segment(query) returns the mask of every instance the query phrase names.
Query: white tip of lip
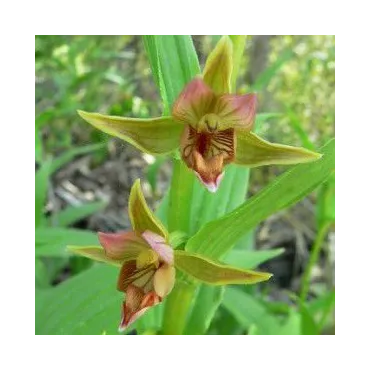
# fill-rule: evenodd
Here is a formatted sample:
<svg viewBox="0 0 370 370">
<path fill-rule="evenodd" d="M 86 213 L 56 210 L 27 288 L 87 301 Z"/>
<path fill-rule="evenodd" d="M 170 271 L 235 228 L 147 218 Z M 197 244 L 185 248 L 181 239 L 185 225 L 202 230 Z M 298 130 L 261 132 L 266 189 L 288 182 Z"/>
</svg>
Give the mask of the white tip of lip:
<svg viewBox="0 0 370 370">
<path fill-rule="evenodd" d="M 215 184 L 211 183 L 207 184 L 208 183 L 203 183 L 204 185 L 207 189 L 209 191 L 213 193 L 215 193 L 216 192 L 218 188 Z"/>
<path fill-rule="evenodd" d="M 209 191 L 213 193 L 214 193 L 217 191 L 221 181 L 224 175 L 224 172 L 220 174 L 217 178 L 215 183 L 208 183 L 204 182 L 200 175 L 195 171 L 194 172 L 200 181 L 207 189 Z"/>
</svg>

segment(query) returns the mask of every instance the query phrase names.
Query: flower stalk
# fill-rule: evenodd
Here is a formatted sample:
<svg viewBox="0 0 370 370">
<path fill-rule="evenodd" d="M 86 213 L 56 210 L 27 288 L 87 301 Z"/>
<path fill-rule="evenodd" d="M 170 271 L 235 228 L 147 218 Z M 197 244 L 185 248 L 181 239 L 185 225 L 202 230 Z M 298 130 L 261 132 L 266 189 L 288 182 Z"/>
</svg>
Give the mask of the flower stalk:
<svg viewBox="0 0 370 370">
<path fill-rule="evenodd" d="M 166 301 L 163 325 L 163 334 L 168 335 L 181 335 L 184 331 L 187 321 L 191 306 L 193 302 L 197 288 L 195 284 L 187 282 L 183 280 L 178 280 L 171 294 Z"/>
</svg>

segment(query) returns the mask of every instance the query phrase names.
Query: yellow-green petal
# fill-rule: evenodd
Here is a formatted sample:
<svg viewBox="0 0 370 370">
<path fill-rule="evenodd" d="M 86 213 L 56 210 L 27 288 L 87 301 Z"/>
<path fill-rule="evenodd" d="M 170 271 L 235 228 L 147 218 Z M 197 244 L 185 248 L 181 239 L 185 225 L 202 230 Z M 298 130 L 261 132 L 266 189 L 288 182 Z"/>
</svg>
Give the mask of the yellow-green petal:
<svg viewBox="0 0 370 370">
<path fill-rule="evenodd" d="M 216 94 L 222 94 L 231 92 L 231 80 L 233 65 L 233 46 L 231 41 L 228 36 L 223 36 L 219 41 L 214 50 L 210 54 L 207 59 L 205 67 L 203 73 L 203 78 L 205 82 L 209 85 Z"/>
<path fill-rule="evenodd" d="M 71 252 L 80 256 L 86 257 L 93 260 L 110 264 L 118 267 L 121 266 L 122 262 L 108 257 L 106 255 L 104 249 L 99 246 L 67 246 L 67 249 Z"/>
<path fill-rule="evenodd" d="M 237 131 L 236 135 L 237 139 L 235 158 L 234 162 L 241 165 L 245 165 L 249 167 L 255 167 L 265 165 L 278 164 L 282 164 L 286 165 L 309 162 L 319 159 L 322 155 L 304 148 L 290 146 L 281 144 L 271 143 L 261 138 L 254 133 L 250 132 L 243 132 Z"/>
<path fill-rule="evenodd" d="M 80 116 L 94 127 L 106 133 L 119 138 L 133 145 L 137 148 L 144 152 L 155 155 L 170 153 L 178 148 L 180 141 L 181 134 L 184 128 L 184 126 L 177 122 L 171 117 L 164 117 L 149 119 L 139 119 L 104 115 L 97 113 L 90 113 L 82 111 L 78 111 Z"/>
<path fill-rule="evenodd" d="M 140 183 L 140 179 L 137 179 L 131 189 L 129 200 L 129 215 L 132 226 L 134 231 L 141 234 L 148 230 L 154 233 L 163 237 L 167 242 L 169 237 L 168 232 L 161 222 L 154 214 L 150 209 L 147 204 L 142 191 Z"/>
<path fill-rule="evenodd" d="M 175 267 L 183 272 L 204 283 L 214 285 L 241 284 L 253 284 L 267 280 L 273 275 L 268 273 L 246 270 L 224 264 L 220 262 L 212 260 L 200 255 L 179 250 L 175 250 Z"/>
</svg>

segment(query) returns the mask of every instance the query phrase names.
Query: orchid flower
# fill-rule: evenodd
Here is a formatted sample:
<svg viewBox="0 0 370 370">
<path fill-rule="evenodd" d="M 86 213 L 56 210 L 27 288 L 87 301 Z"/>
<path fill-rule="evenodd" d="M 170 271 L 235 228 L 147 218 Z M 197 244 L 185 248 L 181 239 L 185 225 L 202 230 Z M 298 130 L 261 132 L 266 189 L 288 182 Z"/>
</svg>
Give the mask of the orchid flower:
<svg viewBox="0 0 370 370">
<path fill-rule="evenodd" d="M 257 95 L 253 93 L 239 95 L 231 93 L 231 81 L 233 61 L 233 45 L 228 36 L 223 36 L 207 59 L 202 76 L 197 76 L 187 84 L 175 102 L 172 109 L 172 115 L 150 119 L 139 119 L 104 115 L 79 111 L 80 116 L 92 125 L 102 131 L 125 140 L 144 152 L 155 155 L 166 154 L 180 149 L 182 160 L 192 170 L 207 189 L 213 193 L 217 190 L 223 176 L 225 164 L 233 163 L 253 167 L 274 164 L 293 164 L 312 161 L 318 159 L 321 155 L 303 148 L 271 143 L 264 140 L 251 131 L 255 119 L 257 106 Z"/>
<path fill-rule="evenodd" d="M 86 247 L 70 246 L 69 250 L 77 254 L 95 260 L 111 264 L 120 268 L 117 284 L 117 289 L 126 294 L 121 310 L 121 318 L 119 326 L 120 331 L 124 330 L 147 311 L 151 307 L 161 303 L 173 288 L 176 280 L 176 268 L 188 275 L 188 282 L 192 280 L 214 285 L 237 284 L 252 284 L 268 280 L 272 275 L 268 273 L 246 270 L 224 264 L 184 250 L 174 250 L 171 245 L 171 237 L 166 229 L 157 217 L 152 212 L 147 205 L 140 186 L 140 180 L 137 180 L 132 187 L 129 200 L 129 215 L 133 230 L 129 231 L 110 234 L 104 233 L 98 233 L 99 238 L 102 248 L 98 246 L 90 246 Z"/>
</svg>

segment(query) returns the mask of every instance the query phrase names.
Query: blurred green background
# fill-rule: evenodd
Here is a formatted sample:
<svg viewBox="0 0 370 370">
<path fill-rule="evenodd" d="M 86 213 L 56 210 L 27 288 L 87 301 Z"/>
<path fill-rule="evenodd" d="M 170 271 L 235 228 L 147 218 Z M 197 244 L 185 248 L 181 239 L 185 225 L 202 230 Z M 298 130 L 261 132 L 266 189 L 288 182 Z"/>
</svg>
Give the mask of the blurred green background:
<svg viewBox="0 0 370 370">
<path fill-rule="evenodd" d="M 113 323 L 118 321 L 120 297 L 114 292 L 115 276 L 111 277 L 113 287 L 104 297 L 113 303 L 105 308 L 101 306 L 102 297 L 94 301 L 98 308 L 93 312 L 90 325 L 72 326 L 64 325 L 69 316 L 45 318 L 44 305 L 56 289 L 66 292 L 62 307 L 72 315 L 78 315 L 83 303 L 77 304 L 69 300 L 67 281 L 91 272 L 92 261 L 70 255 L 64 250 L 67 244 L 84 245 L 98 244 L 95 231 L 115 231 L 129 228 L 127 201 L 130 188 L 135 178 L 141 178 L 146 196 L 151 206 L 156 207 L 168 186 L 171 175 L 171 165 L 168 159 L 144 155 L 128 144 L 111 138 L 87 125 L 76 113 L 77 109 L 115 115 L 142 117 L 159 116 L 163 110 L 140 36 L 35 36 L 36 100 L 35 156 L 36 164 L 36 257 L 35 264 L 36 286 L 36 334 L 116 334 L 116 332 L 100 332 L 96 320 L 104 323 L 106 315 L 114 316 Z M 289 209 L 269 218 L 248 237 L 248 248 L 264 251 L 278 256 L 258 266 L 275 274 L 274 278 L 261 289 L 256 287 L 246 289 L 244 296 L 239 296 L 241 289 L 229 290 L 207 330 L 208 334 L 313 334 L 334 332 L 334 176 L 313 194 Z M 258 129 L 261 136 L 271 141 L 317 149 L 334 136 L 335 106 L 335 36 L 250 36 L 247 41 L 237 86 L 238 93 L 256 91 L 259 95 L 259 113 L 272 113 L 270 118 Z M 252 169 L 249 196 L 260 190 L 285 168 L 277 166 Z M 201 66 L 220 36 L 192 36 Z M 302 279 L 316 242 L 320 247 L 312 271 L 304 306 L 297 302 L 297 295 L 302 294 Z M 146 324 L 133 329 L 132 333 L 145 333 L 155 329 Z M 57 303 L 50 311 L 60 309 Z M 103 266 L 99 273 L 105 274 Z"/>
</svg>

